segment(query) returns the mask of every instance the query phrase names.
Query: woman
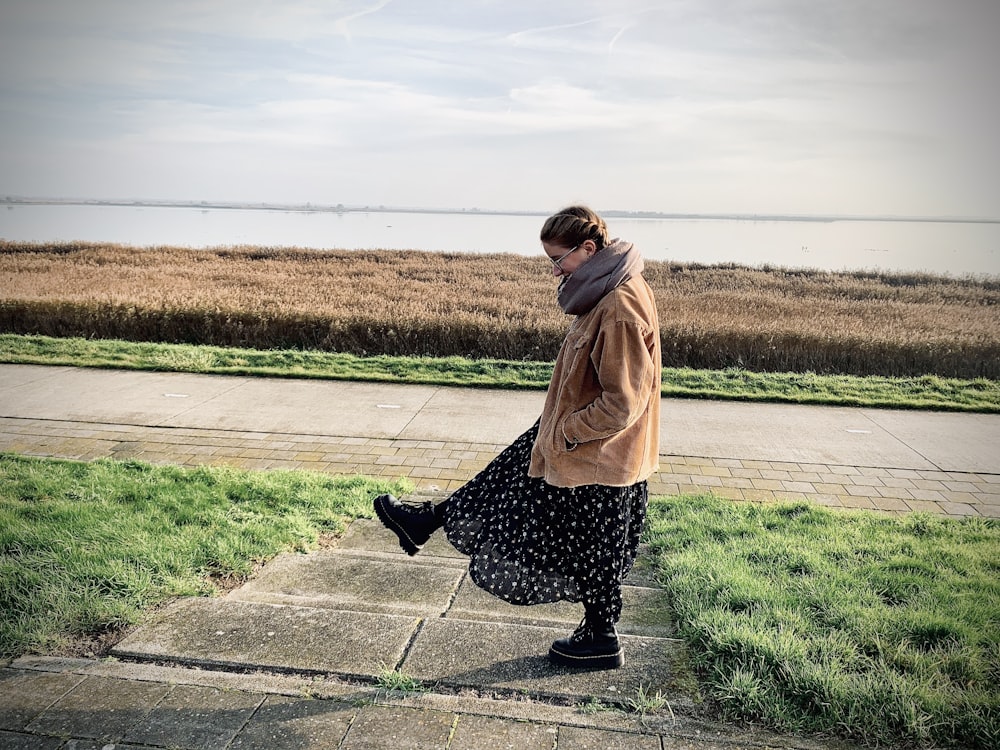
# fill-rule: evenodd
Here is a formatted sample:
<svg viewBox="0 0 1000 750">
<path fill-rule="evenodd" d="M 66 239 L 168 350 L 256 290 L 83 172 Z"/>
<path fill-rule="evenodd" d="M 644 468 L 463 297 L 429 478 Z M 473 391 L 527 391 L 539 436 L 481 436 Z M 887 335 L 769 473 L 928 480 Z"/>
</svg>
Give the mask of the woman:
<svg viewBox="0 0 1000 750">
<path fill-rule="evenodd" d="M 641 274 L 644 264 L 633 244 L 609 237 L 605 222 L 589 208 L 573 205 L 546 219 L 539 239 L 559 279 L 558 302 L 565 313 L 575 316 L 558 353 L 541 418 L 479 474 L 435 508 L 429 501 L 417 506 L 403 504 L 388 494 L 374 500 L 377 517 L 398 536 L 404 551 L 413 556 L 437 528 L 444 527 L 449 541 L 470 559 L 470 576 L 478 586 L 510 603 L 524 605 L 566 600 L 584 603 L 585 617 L 572 636 L 554 641 L 549 656 L 557 664 L 593 668 L 617 668 L 625 662 L 615 627 L 622 609 L 621 584 L 634 562 L 647 506 L 647 478 L 657 468 L 658 454 L 661 358 L 658 320 L 653 293 Z"/>
</svg>

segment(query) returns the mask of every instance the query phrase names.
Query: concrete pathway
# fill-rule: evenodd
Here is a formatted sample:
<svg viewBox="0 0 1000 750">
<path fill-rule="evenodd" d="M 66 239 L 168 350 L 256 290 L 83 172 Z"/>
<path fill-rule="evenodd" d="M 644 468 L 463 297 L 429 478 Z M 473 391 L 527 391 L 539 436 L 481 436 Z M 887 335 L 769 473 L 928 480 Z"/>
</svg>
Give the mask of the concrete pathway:
<svg viewBox="0 0 1000 750">
<path fill-rule="evenodd" d="M 580 673 L 551 666 L 545 656 L 549 643 L 575 627 L 581 608 L 566 603 L 521 609 L 496 601 L 469 583 L 464 562 L 439 535 L 414 559 L 401 554 L 393 537 L 373 522 L 357 521 L 336 547 L 308 555 L 280 555 L 244 586 L 219 599 L 178 599 L 114 647 L 112 660 L 28 657 L 0 667 L 0 748 L 343 748 L 461 748 L 696 750 L 745 747 L 823 748 L 822 743 L 718 726 L 700 720 L 690 691 L 684 647 L 657 616 L 659 591 L 643 578 L 643 556 L 625 589 L 625 669 Z M 91 370 L 58 367 L 0 366 L 0 451 L 86 459 L 108 456 L 187 465 L 213 464 L 411 477 L 425 495 L 438 498 L 468 479 L 536 419 L 543 395 L 536 393 Z M 1000 417 L 990 416 L 670 400 L 663 403 L 662 468 L 651 484 L 654 493 L 709 492 L 741 500 L 804 499 L 831 506 L 995 516 L 1000 512 Z M 432 689 L 404 694 L 379 685 L 392 672 L 408 674 Z M 668 706 L 644 715 L 620 709 L 658 691 Z"/>
<path fill-rule="evenodd" d="M 284 468 L 411 478 L 420 490 L 451 491 L 469 479 L 538 417 L 545 394 L 535 392 L 136 372 L 0 364 L 0 450 L 84 459 L 109 456 L 161 463 L 228 465 L 253 469 Z M 920 511 L 957 516 L 1000 516 L 1000 415 L 970 414 L 668 399 L 662 405 L 661 468 L 649 482 L 652 494 L 709 492 L 739 501 L 806 500 L 831 507 L 876 509 L 892 513 Z"/>
</svg>

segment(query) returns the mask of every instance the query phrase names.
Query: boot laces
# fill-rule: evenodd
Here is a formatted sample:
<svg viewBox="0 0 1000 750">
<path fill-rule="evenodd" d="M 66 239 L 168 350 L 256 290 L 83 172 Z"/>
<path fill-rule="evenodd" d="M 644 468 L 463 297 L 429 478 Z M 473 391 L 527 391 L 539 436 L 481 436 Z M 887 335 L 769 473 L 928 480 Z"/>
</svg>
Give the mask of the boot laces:
<svg viewBox="0 0 1000 750">
<path fill-rule="evenodd" d="M 592 637 L 593 633 L 592 625 L 588 621 L 586 617 L 584 617 L 577 629 L 574 632 L 571 637 L 571 642 L 578 643 Z"/>
<path fill-rule="evenodd" d="M 401 501 L 399 505 L 401 509 L 409 514 L 422 514 L 433 510 L 433 504 L 431 501 L 409 502 L 405 502 Z"/>
</svg>

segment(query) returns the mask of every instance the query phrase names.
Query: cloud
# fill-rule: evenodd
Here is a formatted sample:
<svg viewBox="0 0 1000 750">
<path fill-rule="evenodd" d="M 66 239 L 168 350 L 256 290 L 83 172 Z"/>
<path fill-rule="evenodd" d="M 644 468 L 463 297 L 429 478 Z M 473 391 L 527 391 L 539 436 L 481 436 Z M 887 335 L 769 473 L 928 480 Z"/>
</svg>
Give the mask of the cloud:
<svg viewBox="0 0 1000 750">
<path fill-rule="evenodd" d="M 383 0 L 370 7 L 365 8 L 339 18 L 334 21 L 334 29 L 350 42 L 351 34 L 349 27 L 350 22 L 371 14 L 377 13 L 389 4 L 390 0 Z"/>
<path fill-rule="evenodd" d="M 178 0 L 167 5 L 101 0 L 84 4 L 39 0 L 5 6 L 0 38 L 0 192 L 62 194 L 68 185 L 87 186 L 102 194 L 184 194 L 195 188 L 225 200 L 235 190 L 260 200 L 282 201 L 281 191 L 301 197 L 330 183 L 331 173 L 356 187 L 360 202 L 459 205 L 474 198 L 477 205 L 507 208 L 595 191 L 609 196 L 606 205 L 655 209 L 683 204 L 685 210 L 995 213 L 1000 201 L 1000 95 L 990 79 L 1000 60 L 992 38 L 1000 13 L 993 0 L 802 3 L 795 0 L 617 0 L 463 3 L 430 0 L 418 4 L 364 0 Z"/>
</svg>

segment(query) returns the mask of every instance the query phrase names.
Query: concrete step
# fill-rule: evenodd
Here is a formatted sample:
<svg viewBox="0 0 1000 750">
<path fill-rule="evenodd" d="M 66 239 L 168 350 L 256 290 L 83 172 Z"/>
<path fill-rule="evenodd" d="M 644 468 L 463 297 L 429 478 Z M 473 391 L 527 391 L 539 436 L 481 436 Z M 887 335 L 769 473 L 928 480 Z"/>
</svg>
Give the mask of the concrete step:
<svg viewBox="0 0 1000 750">
<path fill-rule="evenodd" d="M 420 621 L 417 617 L 355 612 L 206 598 L 183 598 L 163 609 L 150 622 L 136 630 L 112 649 L 112 656 L 147 661 L 160 661 L 224 669 L 251 669 L 344 675 L 371 678 L 400 663 Z"/>
<path fill-rule="evenodd" d="M 187 598 L 173 603 L 117 645 L 111 654 L 128 660 L 163 662 L 227 670 L 253 670 L 332 675 L 371 681 L 386 671 L 398 669 L 427 683 L 452 689 L 473 689 L 487 694 L 517 692 L 543 697 L 578 701 L 593 696 L 608 702 L 640 690 L 664 693 L 675 707 L 687 700 L 678 687 L 686 660 L 682 644 L 673 638 L 672 624 L 662 621 L 663 592 L 645 585 L 624 586 L 625 611 L 619 627 L 626 653 L 626 667 L 608 672 L 585 672 L 552 666 L 547 656 L 550 643 L 572 631 L 582 616 L 581 605 L 564 602 L 520 608 L 503 602 L 476 587 L 467 576 L 467 559 L 456 552 L 439 533 L 415 558 L 405 555 L 377 521 L 354 521 L 337 547 L 308 554 L 284 554 L 267 563 L 254 579 L 221 599 Z"/>
<path fill-rule="evenodd" d="M 582 671 L 553 666 L 547 656 L 550 642 L 567 634 L 566 629 L 444 618 L 420 618 L 218 599 L 186 598 L 164 609 L 152 622 L 134 632 L 111 651 L 113 656 L 134 661 L 159 662 L 226 670 L 254 670 L 331 675 L 372 680 L 386 670 L 397 669 L 434 687 L 473 689 L 484 694 L 511 693 L 573 701 L 596 697 L 606 702 L 636 694 L 640 687 L 652 693 L 660 690 L 676 708 L 689 699 L 674 684 L 683 647 L 673 639 L 622 635 L 626 656 L 626 667 L 610 671 Z"/>
<path fill-rule="evenodd" d="M 413 558 L 398 554 L 366 551 L 357 548 L 349 550 L 335 549 L 317 553 L 281 555 L 267 564 L 255 578 L 226 596 L 230 600 L 425 617 L 443 617 L 573 629 L 582 618 L 582 606 L 576 603 L 562 602 L 530 606 L 515 606 L 499 600 L 476 586 L 466 574 L 465 559 L 437 557 L 421 554 Z M 659 619 L 664 608 L 664 593 L 659 589 L 628 585 L 623 587 L 624 611 L 618 630 L 626 634 L 666 637 L 676 634 L 673 624 Z"/>
<path fill-rule="evenodd" d="M 608 701 L 634 696 L 641 686 L 652 695 L 659 691 L 676 707 L 689 703 L 690 697 L 680 693 L 676 682 L 683 653 L 682 643 L 672 639 L 622 635 L 626 666 L 615 670 L 588 671 L 555 666 L 548 659 L 548 649 L 553 640 L 567 635 L 567 630 L 504 623 L 467 621 L 450 618 L 426 620 L 401 666 L 402 671 L 425 682 L 457 688 L 471 688 L 483 694 L 499 690 L 544 697 L 580 701 L 593 697 Z"/>
<path fill-rule="evenodd" d="M 445 618 L 551 627 L 572 631 L 582 619 L 583 609 L 580 603 L 560 602 L 528 606 L 511 605 L 494 597 L 477 586 L 466 576 L 461 583 L 454 600 L 446 613 Z M 624 606 L 621 620 L 617 628 L 620 633 L 656 637 L 672 637 L 677 633 L 673 623 L 662 621 L 664 594 L 661 590 L 635 586 L 623 586 L 622 590 Z"/>
<path fill-rule="evenodd" d="M 441 558 L 455 561 L 463 567 L 467 558 L 452 547 L 442 532 L 436 532 L 417 556 L 410 558 L 401 550 L 395 535 L 387 531 L 378 520 L 358 519 L 352 522 L 337 546 L 339 550 L 361 552 L 374 552 L 396 556 L 420 564 L 428 558 Z M 439 564 L 439 560 L 435 559 L 430 564 Z"/>
<path fill-rule="evenodd" d="M 397 555 L 361 556 L 334 551 L 304 555 L 282 555 L 269 562 L 256 577 L 228 595 L 229 600 L 248 601 L 377 613 L 397 614 L 421 617 L 442 616 L 447 609 L 466 571 L 459 561 L 426 557 L 418 564 Z"/>
</svg>

